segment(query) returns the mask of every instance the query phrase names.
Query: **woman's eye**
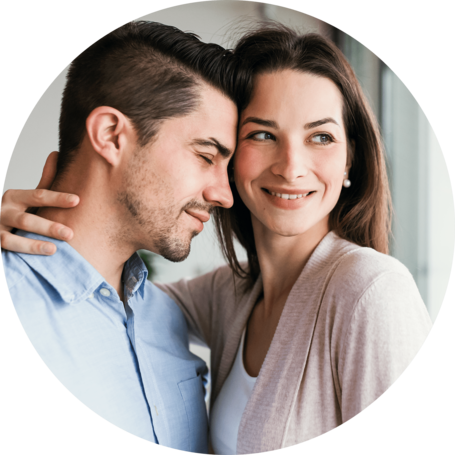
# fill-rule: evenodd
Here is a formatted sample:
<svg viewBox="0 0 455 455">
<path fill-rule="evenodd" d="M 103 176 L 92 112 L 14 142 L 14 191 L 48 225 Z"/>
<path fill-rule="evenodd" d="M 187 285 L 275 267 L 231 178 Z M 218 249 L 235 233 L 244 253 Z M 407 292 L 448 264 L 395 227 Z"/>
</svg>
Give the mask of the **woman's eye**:
<svg viewBox="0 0 455 455">
<path fill-rule="evenodd" d="M 333 142 L 334 142 L 332 137 L 328 134 L 319 134 L 315 135 L 311 138 L 312 142 L 324 145 L 327 145 Z"/>
</svg>

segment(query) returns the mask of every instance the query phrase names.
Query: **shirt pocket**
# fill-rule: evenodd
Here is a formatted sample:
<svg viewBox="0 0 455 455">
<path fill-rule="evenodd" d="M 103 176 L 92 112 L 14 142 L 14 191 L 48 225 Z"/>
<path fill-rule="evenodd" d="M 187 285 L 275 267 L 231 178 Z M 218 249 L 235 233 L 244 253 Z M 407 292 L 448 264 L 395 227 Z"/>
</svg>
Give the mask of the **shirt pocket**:
<svg viewBox="0 0 455 455">
<path fill-rule="evenodd" d="M 207 453 L 208 449 L 208 424 L 207 411 L 204 398 L 205 393 L 201 376 L 199 376 L 177 383 L 182 396 L 187 416 L 189 428 L 189 451 L 199 453 Z"/>
</svg>

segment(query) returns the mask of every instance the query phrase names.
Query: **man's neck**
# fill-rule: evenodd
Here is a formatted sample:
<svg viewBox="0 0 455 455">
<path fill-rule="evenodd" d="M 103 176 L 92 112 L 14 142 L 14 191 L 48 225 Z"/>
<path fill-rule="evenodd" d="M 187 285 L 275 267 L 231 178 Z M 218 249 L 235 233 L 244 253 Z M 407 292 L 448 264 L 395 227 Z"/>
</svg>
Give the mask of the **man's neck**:
<svg viewBox="0 0 455 455">
<path fill-rule="evenodd" d="M 46 208 L 40 209 L 38 213 L 41 217 L 64 224 L 73 230 L 74 236 L 68 243 L 91 264 L 118 293 L 123 301 L 123 294 L 122 275 L 124 264 L 135 251 L 135 247 L 125 235 L 126 227 L 121 225 L 121 217 L 112 203 L 106 196 L 106 191 L 97 184 L 72 185 L 66 183 L 52 189 L 80 195 L 80 202 L 77 207 L 70 209 Z"/>
</svg>

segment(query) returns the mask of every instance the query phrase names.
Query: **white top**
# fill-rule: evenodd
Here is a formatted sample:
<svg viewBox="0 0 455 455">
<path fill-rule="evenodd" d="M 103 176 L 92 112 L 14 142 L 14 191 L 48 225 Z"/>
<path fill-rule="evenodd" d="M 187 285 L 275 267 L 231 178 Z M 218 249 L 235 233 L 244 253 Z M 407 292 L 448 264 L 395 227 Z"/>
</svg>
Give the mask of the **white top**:
<svg viewBox="0 0 455 455">
<path fill-rule="evenodd" d="M 232 455 L 236 454 L 237 438 L 241 418 L 252 391 L 257 378 L 249 376 L 244 367 L 243 358 L 245 331 L 244 329 L 241 340 L 233 366 L 215 402 L 210 416 L 211 442 L 215 454 L 224 455 Z"/>
</svg>

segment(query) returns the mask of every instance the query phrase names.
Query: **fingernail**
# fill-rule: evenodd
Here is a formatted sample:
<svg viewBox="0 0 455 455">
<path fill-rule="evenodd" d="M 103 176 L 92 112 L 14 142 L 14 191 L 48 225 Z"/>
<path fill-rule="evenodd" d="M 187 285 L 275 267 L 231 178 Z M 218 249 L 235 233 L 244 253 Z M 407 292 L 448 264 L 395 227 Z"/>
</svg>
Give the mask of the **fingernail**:
<svg viewBox="0 0 455 455">
<path fill-rule="evenodd" d="M 60 237 L 63 238 L 69 238 L 71 234 L 71 232 L 68 228 L 64 227 L 62 228 L 60 228 L 58 232 Z"/>
<path fill-rule="evenodd" d="M 54 249 L 53 245 L 48 244 L 44 244 L 41 249 L 43 253 L 48 254 L 53 254 L 54 250 Z"/>
<path fill-rule="evenodd" d="M 67 198 L 67 202 L 72 203 L 76 202 L 77 200 L 77 196 L 73 195 L 68 195 Z"/>
</svg>

